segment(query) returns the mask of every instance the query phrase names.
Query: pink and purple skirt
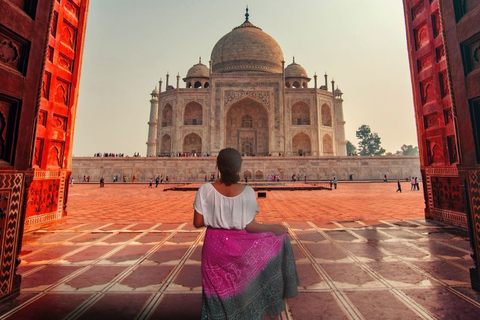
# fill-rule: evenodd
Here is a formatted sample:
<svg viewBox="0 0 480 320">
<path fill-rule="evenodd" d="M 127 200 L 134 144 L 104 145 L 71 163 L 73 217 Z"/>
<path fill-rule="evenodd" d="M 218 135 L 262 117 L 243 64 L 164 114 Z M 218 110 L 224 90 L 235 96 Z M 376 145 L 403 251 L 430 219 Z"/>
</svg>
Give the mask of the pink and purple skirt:
<svg viewBox="0 0 480 320">
<path fill-rule="evenodd" d="M 232 230 L 208 228 L 205 236 L 202 254 L 202 282 L 203 286 L 202 319 L 247 319 L 251 320 L 262 319 L 267 315 L 274 317 L 280 314 L 285 308 L 284 299 L 295 296 L 299 282 L 290 240 L 286 235 L 278 236 L 272 233 L 249 233 L 244 230 Z"/>
</svg>

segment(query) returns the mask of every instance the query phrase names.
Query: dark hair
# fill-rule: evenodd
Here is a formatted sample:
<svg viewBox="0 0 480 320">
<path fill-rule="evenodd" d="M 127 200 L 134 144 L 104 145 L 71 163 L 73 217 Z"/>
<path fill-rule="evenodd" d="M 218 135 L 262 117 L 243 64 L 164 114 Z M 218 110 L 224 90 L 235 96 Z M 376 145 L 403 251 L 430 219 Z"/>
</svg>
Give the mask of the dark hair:
<svg viewBox="0 0 480 320">
<path fill-rule="evenodd" d="M 221 182 L 228 186 L 234 184 L 240 180 L 239 172 L 242 164 L 242 159 L 240 153 L 236 150 L 232 148 L 225 148 L 220 151 L 217 158 L 217 166 L 221 174 L 220 179 Z"/>
</svg>

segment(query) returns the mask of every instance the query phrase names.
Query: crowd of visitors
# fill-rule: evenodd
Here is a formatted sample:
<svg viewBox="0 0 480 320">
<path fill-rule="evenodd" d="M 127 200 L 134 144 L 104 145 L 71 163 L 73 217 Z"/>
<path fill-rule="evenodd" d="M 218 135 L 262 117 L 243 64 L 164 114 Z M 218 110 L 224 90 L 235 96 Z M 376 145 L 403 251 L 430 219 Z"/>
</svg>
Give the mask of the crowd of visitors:
<svg viewBox="0 0 480 320">
<path fill-rule="evenodd" d="M 122 153 L 96 153 L 95 152 L 94 157 L 124 157 L 124 154 Z"/>
</svg>

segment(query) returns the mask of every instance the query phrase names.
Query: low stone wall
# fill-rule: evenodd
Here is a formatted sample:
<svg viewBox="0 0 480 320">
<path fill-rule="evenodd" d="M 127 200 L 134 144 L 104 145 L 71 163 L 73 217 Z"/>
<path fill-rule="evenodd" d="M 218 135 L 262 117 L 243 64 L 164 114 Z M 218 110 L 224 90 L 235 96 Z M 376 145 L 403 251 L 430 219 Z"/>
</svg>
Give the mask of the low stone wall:
<svg viewBox="0 0 480 320">
<path fill-rule="evenodd" d="M 265 180 L 268 175 L 279 174 L 281 179 L 289 181 L 294 173 L 303 181 L 305 174 L 308 180 L 331 180 L 334 176 L 339 180 L 348 180 L 351 173 L 354 180 L 382 180 L 385 173 L 389 180 L 403 179 L 413 176 L 421 177 L 419 157 L 388 156 L 374 157 L 346 156 L 348 157 L 244 157 L 243 162 L 241 176 L 249 175 L 251 180 Z M 90 181 L 98 182 L 102 176 L 106 182 L 111 182 L 116 174 L 121 182 L 125 175 L 127 182 L 131 182 L 134 175 L 137 182 L 146 182 L 159 175 L 168 176 L 171 182 L 185 182 L 204 181 L 205 177 L 215 173 L 215 157 L 163 158 L 148 157 L 116 158 L 74 157 L 72 165 L 72 176 L 77 182 L 81 182 L 84 176 L 90 176 Z"/>
</svg>

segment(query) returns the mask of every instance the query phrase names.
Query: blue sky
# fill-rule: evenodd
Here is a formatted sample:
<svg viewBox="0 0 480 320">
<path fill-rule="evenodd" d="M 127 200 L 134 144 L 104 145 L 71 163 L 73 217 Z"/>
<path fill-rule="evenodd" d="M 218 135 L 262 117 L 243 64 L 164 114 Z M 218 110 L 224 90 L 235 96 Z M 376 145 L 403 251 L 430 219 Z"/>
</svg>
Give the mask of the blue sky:
<svg viewBox="0 0 480 320">
<path fill-rule="evenodd" d="M 302 1 L 270 0 L 243 1 L 223 0 L 170 0 L 91 0 L 88 19 L 73 152 L 75 156 L 90 156 L 97 152 L 125 153 L 132 156 L 135 151 L 145 155 L 150 107 L 150 94 L 161 77 L 165 81 L 165 73 L 170 72 L 170 83 L 176 84 L 177 72 L 183 78 L 190 67 L 198 62 L 199 55 L 207 66 L 213 46 L 223 36 L 244 21 L 245 7 L 249 6 L 250 21 L 275 39 L 282 48 L 287 66 L 293 58 L 305 68 L 311 78 L 316 71 L 320 84 L 326 71 L 343 92 L 346 139 L 357 145 L 355 132 L 362 124 L 366 124 L 381 137 L 382 146 L 393 154 L 404 144 L 417 145 L 402 1 L 395 0 L 306 0 Z"/>
</svg>

